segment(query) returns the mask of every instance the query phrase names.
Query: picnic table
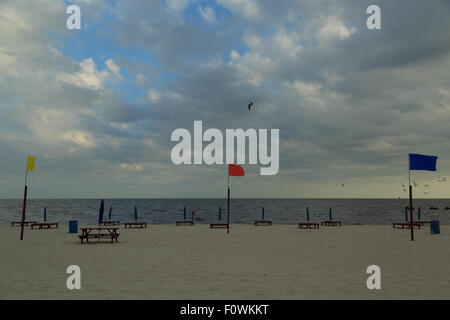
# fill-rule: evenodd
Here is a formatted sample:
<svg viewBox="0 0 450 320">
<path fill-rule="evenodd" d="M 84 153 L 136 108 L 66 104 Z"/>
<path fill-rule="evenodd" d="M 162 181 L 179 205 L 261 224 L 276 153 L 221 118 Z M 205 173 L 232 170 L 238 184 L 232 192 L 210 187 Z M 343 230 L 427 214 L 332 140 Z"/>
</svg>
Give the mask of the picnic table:
<svg viewBox="0 0 450 320">
<path fill-rule="evenodd" d="M 254 220 L 254 225 L 257 226 L 270 226 L 272 225 L 272 221 L 270 220 L 256 220 L 255 222 Z"/>
<path fill-rule="evenodd" d="M 213 224 L 210 224 L 210 228 L 227 228 L 228 226 L 228 224 L 215 223 L 211 223 Z"/>
<path fill-rule="evenodd" d="M 34 229 L 34 227 L 38 227 L 40 229 L 45 229 L 58 228 L 59 224 L 57 223 L 34 223 L 32 224 L 31 225 L 31 229 Z"/>
<path fill-rule="evenodd" d="M 342 225 L 341 221 L 334 221 L 331 220 L 327 221 L 322 221 L 320 224 L 323 226 L 340 226 Z"/>
<path fill-rule="evenodd" d="M 113 226 L 116 225 L 120 225 L 120 221 L 103 221 L 102 223 L 104 226 L 113 225 Z"/>
<path fill-rule="evenodd" d="M 298 222 L 298 228 L 301 229 L 319 229 L 319 223 L 304 223 L 300 222 L 299 224 Z"/>
<path fill-rule="evenodd" d="M 147 227 L 147 223 L 145 222 L 132 222 L 128 223 L 124 223 L 125 229 L 128 228 L 145 228 Z"/>
<path fill-rule="evenodd" d="M 89 240 L 89 239 L 96 238 L 97 238 L 99 242 L 101 240 L 99 239 L 110 238 L 112 244 L 115 239 L 116 243 L 120 234 L 117 233 L 118 227 L 83 227 L 85 228 L 81 228 L 82 233 L 79 237 L 81 241 L 82 244 L 84 239 L 88 244 Z"/>
<path fill-rule="evenodd" d="M 402 229 L 410 229 L 411 227 L 411 223 L 410 223 L 404 222 L 406 223 L 393 223 L 393 228 Z M 416 227 L 419 229 L 426 222 L 413 222 L 413 228 Z"/>
<path fill-rule="evenodd" d="M 29 225 L 34 224 L 37 222 L 35 221 L 24 221 L 24 226 L 31 226 Z M 13 226 L 17 225 L 21 226 L 22 222 L 20 221 L 16 222 L 16 221 L 12 222 L 11 221 L 11 226 Z"/>
</svg>

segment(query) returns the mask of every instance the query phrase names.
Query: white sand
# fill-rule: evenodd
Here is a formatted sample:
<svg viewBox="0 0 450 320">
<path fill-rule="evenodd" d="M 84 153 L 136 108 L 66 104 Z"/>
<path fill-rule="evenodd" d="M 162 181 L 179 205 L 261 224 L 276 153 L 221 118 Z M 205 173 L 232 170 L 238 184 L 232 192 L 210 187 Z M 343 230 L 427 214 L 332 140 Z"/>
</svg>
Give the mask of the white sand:
<svg viewBox="0 0 450 320">
<path fill-rule="evenodd" d="M 24 241 L 19 241 L 20 228 L 1 225 L 0 230 L 0 248 L 1 264 L 0 299 L 362 299 L 450 299 L 450 226 L 441 226 L 441 234 L 431 236 L 428 225 L 416 233 L 416 242 L 409 241 L 409 230 L 397 230 L 389 226 L 359 226 L 323 227 L 319 230 L 299 230 L 293 225 L 258 227 L 247 225 L 233 225 L 228 236 L 225 230 L 211 229 L 206 225 L 197 225 L 193 227 L 179 227 L 163 225 L 153 225 L 146 229 L 121 230 L 118 244 L 105 243 L 81 244 L 76 235 L 68 233 L 68 225 L 56 230 L 25 230 Z M 69 291 L 66 287 L 66 267 L 73 264 L 80 265 L 82 290 Z M 381 266 L 381 290 L 368 290 L 366 286 L 366 267 L 373 264 Z"/>
</svg>

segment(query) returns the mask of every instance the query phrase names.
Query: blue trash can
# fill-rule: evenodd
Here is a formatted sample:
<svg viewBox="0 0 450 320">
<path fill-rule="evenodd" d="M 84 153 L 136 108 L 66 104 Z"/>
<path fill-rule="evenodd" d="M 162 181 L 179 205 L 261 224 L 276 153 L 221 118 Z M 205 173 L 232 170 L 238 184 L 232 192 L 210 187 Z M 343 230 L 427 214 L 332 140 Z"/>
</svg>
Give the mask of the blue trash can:
<svg viewBox="0 0 450 320">
<path fill-rule="evenodd" d="M 76 220 L 73 220 L 69 221 L 69 233 L 78 233 L 78 221 Z"/>
<path fill-rule="evenodd" d="M 439 221 L 430 221 L 430 230 L 431 234 L 440 234 L 440 228 Z"/>
</svg>

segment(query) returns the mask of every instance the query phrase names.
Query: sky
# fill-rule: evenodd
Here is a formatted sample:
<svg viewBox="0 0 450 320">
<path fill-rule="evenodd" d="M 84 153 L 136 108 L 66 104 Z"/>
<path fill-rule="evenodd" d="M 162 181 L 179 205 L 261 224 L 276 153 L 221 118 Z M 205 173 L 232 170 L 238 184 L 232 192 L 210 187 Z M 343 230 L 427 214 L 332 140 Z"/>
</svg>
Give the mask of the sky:
<svg viewBox="0 0 450 320">
<path fill-rule="evenodd" d="M 232 196 L 259 198 L 270 197 L 389 198 L 408 197 L 402 185 L 408 185 L 408 153 L 438 155 L 437 172 L 412 172 L 415 198 L 447 198 L 450 193 L 450 1 L 302 0 L 131 0 L 123 1 L 101 0 L 0 0 L 0 198 L 22 198 L 27 155 L 36 156 L 36 170 L 28 174 L 29 198 L 226 198 L 227 165 L 174 165 L 170 153 L 176 142 L 170 141 L 174 129 L 184 128 L 193 133 L 194 120 L 202 121 L 204 129 L 279 129 L 279 172 L 275 175 L 260 175 L 260 165 L 243 164 L 247 176 L 230 178 Z M 68 30 L 66 7 L 73 3 L 81 8 L 81 30 Z M 381 10 L 381 30 L 369 30 L 366 25 L 368 5 L 377 4 Z M 246 108 L 250 101 L 254 102 L 251 112 Z"/>
</svg>

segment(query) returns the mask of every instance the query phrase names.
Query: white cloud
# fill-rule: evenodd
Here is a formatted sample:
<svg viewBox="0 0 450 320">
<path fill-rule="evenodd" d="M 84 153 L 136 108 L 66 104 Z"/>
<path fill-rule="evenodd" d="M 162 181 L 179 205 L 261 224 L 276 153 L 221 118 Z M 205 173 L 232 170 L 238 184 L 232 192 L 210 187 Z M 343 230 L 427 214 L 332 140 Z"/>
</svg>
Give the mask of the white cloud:
<svg viewBox="0 0 450 320">
<path fill-rule="evenodd" d="M 252 33 L 246 33 L 245 35 L 244 33 L 243 39 L 247 46 L 248 46 L 252 49 L 258 49 L 263 41 L 263 39 L 259 36 L 256 35 Z"/>
<path fill-rule="evenodd" d="M 300 44 L 301 37 L 299 33 L 295 31 L 289 31 L 284 28 L 280 28 L 275 32 L 264 37 L 253 33 L 248 32 L 243 35 L 243 41 L 251 51 L 270 58 L 275 61 L 285 60 L 286 58 L 291 59 L 297 59 L 302 51 L 302 47 Z"/>
<path fill-rule="evenodd" d="M 161 97 L 161 95 L 158 91 L 154 89 L 150 89 L 148 92 L 148 96 L 150 100 L 150 101 L 155 102 L 155 103 L 160 101 Z"/>
<path fill-rule="evenodd" d="M 300 52 L 301 52 L 302 48 L 299 43 L 300 38 L 298 34 L 294 33 L 289 33 L 284 30 L 278 32 L 274 35 L 272 39 L 274 43 L 274 48 L 278 48 L 281 51 L 286 55 L 290 56 L 292 58 L 296 58 Z"/>
<path fill-rule="evenodd" d="M 19 74 L 18 70 L 14 67 L 16 66 L 18 61 L 18 57 L 13 54 L 6 51 L 2 52 L 1 47 L 0 48 L 0 73 L 1 73 L 5 75 L 17 77 Z"/>
<path fill-rule="evenodd" d="M 164 95 L 164 96 L 173 101 L 178 102 L 182 102 L 184 98 L 183 97 L 183 96 L 176 92 L 172 91 L 166 91 Z"/>
<path fill-rule="evenodd" d="M 204 19 L 210 23 L 212 23 L 216 21 L 216 14 L 213 8 L 209 7 L 206 7 L 204 8 L 200 6 L 198 8 L 200 14 L 203 18 Z"/>
<path fill-rule="evenodd" d="M 318 38 L 322 40 L 332 39 L 337 38 L 341 40 L 348 38 L 354 33 L 358 30 L 354 27 L 347 27 L 344 22 L 335 16 L 329 16 L 322 21 L 321 26 L 318 31 Z"/>
<path fill-rule="evenodd" d="M 182 11 L 188 7 L 190 3 L 190 0 L 166 0 L 167 5 L 171 11 L 177 12 Z"/>
<path fill-rule="evenodd" d="M 288 85 L 294 92 L 297 95 L 303 97 L 319 96 L 321 88 L 321 84 L 317 83 L 308 83 L 301 81 L 294 81 L 294 82 Z"/>
<path fill-rule="evenodd" d="M 76 144 L 85 148 L 91 148 L 96 146 L 96 144 L 93 137 L 90 133 L 84 131 L 76 130 L 72 130 L 74 131 L 69 131 L 65 133 L 62 135 L 62 139 L 65 140 L 70 141 Z"/>
<path fill-rule="evenodd" d="M 144 75 L 140 73 L 139 72 L 136 76 L 135 80 L 135 84 L 136 84 L 141 87 L 145 87 L 149 83 L 149 79 Z"/>
<path fill-rule="evenodd" d="M 82 60 L 79 65 L 81 70 L 73 74 L 67 73 L 59 73 L 57 76 L 58 79 L 69 84 L 90 89 L 99 90 L 102 86 L 103 80 L 107 75 L 107 71 L 99 72 L 96 67 L 94 60 L 91 58 L 87 58 L 89 59 Z"/>
<path fill-rule="evenodd" d="M 143 167 L 143 165 L 141 164 L 134 164 L 123 163 L 119 164 L 119 167 L 126 170 L 135 171 L 142 171 Z"/>
<path fill-rule="evenodd" d="M 124 123 L 120 123 L 110 122 L 109 126 L 110 125 L 112 127 L 123 130 L 128 130 L 129 126 L 129 125 Z"/>
<path fill-rule="evenodd" d="M 232 60 L 233 61 L 237 61 L 240 57 L 240 56 L 239 52 L 238 52 L 234 50 L 232 50 L 230 54 L 230 56 Z"/>
<path fill-rule="evenodd" d="M 242 56 L 239 55 L 239 53 L 233 50 L 231 54 L 232 59 L 229 64 L 235 68 L 241 78 L 245 79 L 249 83 L 255 86 L 261 85 L 266 75 L 268 75 L 275 70 L 276 66 L 275 62 L 269 58 L 261 55 L 257 52 L 250 52 L 246 53 Z"/>
<path fill-rule="evenodd" d="M 217 3 L 223 7 L 231 11 L 242 15 L 247 18 L 252 19 L 257 19 L 261 18 L 262 14 L 260 9 L 257 4 L 254 0 L 217 0 Z"/>
<path fill-rule="evenodd" d="M 120 74 L 120 69 L 115 63 L 112 59 L 110 59 L 106 61 L 107 68 L 112 72 L 113 72 L 115 76 L 116 76 L 120 79 L 123 77 Z"/>
<path fill-rule="evenodd" d="M 234 49 L 230 54 L 231 60 L 229 64 L 235 67 L 240 76 L 245 79 L 250 83 L 256 86 L 261 85 L 263 81 L 270 83 L 274 73 L 288 61 L 291 60 L 297 61 L 303 48 L 300 44 L 300 35 L 296 32 L 292 31 L 288 31 L 284 28 L 280 28 L 275 32 L 264 37 L 254 33 L 246 32 L 243 36 L 243 41 L 250 50 L 242 55 Z"/>
<path fill-rule="evenodd" d="M 148 98 L 151 102 L 156 103 L 160 102 L 163 98 L 169 100 L 173 102 L 182 102 L 184 98 L 183 97 L 183 96 L 176 92 L 171 90 L 159 91 L 155 89 L 151 89 L 147 91 L 148 97 Z"/>
<path fill-rule="evenodd" d="M 73 73 L 68 73 L 66 72 L 57 74 L 57 78 L 62 81 L 72 85 L 89 89 L 95 90 L 99 90 L 103 88 L 105 81 L 114 77 L 121 79 L 122 77 L 120 74 L 120 68 L 116 65 L 112 59 L 106 61 L 107 70 L 99 71 L 92 57 L 81 61 L 79 64 L 80 71 Z"/>
<path fill-rule="evenodd" d="M 217 56 L 213 58 L 210 58 L 201 64 L 202 66 L 203 67 L 212 69 L 216 69 L 219 67 L 223 65 L 223 63 L 222 59 L 218 56 Z"/>
</svg>

